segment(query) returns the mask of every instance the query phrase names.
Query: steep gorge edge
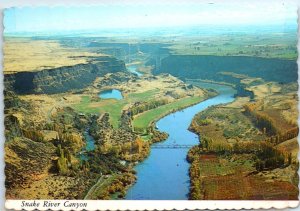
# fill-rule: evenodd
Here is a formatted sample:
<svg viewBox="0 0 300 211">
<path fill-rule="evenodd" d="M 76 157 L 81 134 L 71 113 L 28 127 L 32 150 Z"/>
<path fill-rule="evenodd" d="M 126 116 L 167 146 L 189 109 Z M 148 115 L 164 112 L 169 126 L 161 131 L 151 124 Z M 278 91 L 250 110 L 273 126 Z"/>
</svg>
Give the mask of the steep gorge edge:
<svg viewBox="0 0 300 211">
<path fill-rule="evenodd" d="M 71 66 L 67 66 L 50 69 L 45 69 L 40 71 L 30 72 L 21 72 L 10 74 L 4 74 L 4 82 L 6 90 L 10 90 L 15 92 L 18 94 L 51 94 L 60 93 L 76 89 L 80 89 L 84 88 L 89 85 L 94 81 L 96 77 L 102 76 L 108 73 L 112 73 L 126 70 L 125 63 L 113 57 L 106 56 L 104 57 L 100 57 L 95 60 L 90 62 L 86 64 L 79 64 Z"/>
<path fill-rule="evenodd" d="M 217 74 L 221 72 L 230 72 L 247 75 L 251 77 L 258 77 L 262 78 L 266 81 L 273 81 L 285 83 L 293 82 L 297 81 L 298 76 L 297 71 L 297 64 L 296 60 L 290 60 L 267 58 L 244 56 L 221 56 L 199 55 L 171 55 L 161 60 L 160 66 L 157 71 L 153 72 L 156 74 L 163 73 L 169 73 L 182 79 L 191 78 L 205 79 L 226 82 L 235 83 L 239 82 L 239 79 L 235 79 L 227 75 Z"/>
</svg>

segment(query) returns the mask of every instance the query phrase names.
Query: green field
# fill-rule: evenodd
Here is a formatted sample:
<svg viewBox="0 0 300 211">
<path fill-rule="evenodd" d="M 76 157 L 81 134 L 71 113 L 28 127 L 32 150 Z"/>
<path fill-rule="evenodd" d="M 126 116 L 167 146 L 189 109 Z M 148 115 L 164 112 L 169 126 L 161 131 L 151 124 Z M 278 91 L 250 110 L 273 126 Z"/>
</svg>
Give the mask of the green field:
<svg viewBox="0 0 300 211">
<path fill-rule="evenodd" d="M 171 112 L 171 111 L 176 110 L 187 107 L 203 100 L 205 98 L 197 96 L 199 97 L 190 97 L 178 100 L 172 103 L 167 104 L 151 110 L 144 112 L 136 117 L 135 119 L 134 117 L 133 124 L 134 128 L 138 130 L 139 131 L 145 131 L 150 124 L 152 122 Z"/>
<path fill-rule="evenodd" d="M 92 113 L 99 114 L 107 112 L 110 116 L 110 121 L 114 128 L 118 128 L 122 111 L 122 110 L 126 104 L 136 102 L 143 102 L 148 101 L 155 98 L 155 96 L 158 92 L 157 88 L 145 92 L 128 94 L 125 98 L 120 100 L 110 99 L 100 99 L 97 101 L 91 101 L 91 96 L 82 96 L 81 102 L 72 106 L 76 111 L 83 113 Z M 171 112 L 178 109 L 186 107 L 201 101 L 204 97 L 188 97 L 176 101 L 142 113 L 133 119 L 133 127 L 144 132 L 150 123 Z"/>
<path fill-rule="evenodd" d="M 196 40 L 195 38 L 186 39 L 179 42 L 176 42 L 169 47 L 170 51 L 174 54 L 183 55 L 204 55 L 227 56 L 251 56 L 267 58 L 295 59 L 297 59 L 297 37 L 295 33 L 285 33 L 279 34 L 258 34 L 236 35 L 208 36 L 202 36 L 201 39 Z"/>
<path fill-rule="evenodd" d="M 82 96 L 81 102 L 72 106 L 76 111 L 83 113 L 93 113 L 98 114 L 107 112 L 110 116 L 110 121 L 114 128 L 118 128 L 119 126 L 120 119 L 122 112 L 122 110 L 126 104 L 134 102 L 140 102 L 147 101 L 153 99 L 158 92 L 157 88 L 153 90 L 151 90 L 139 93 L 133 93 L 129 94 L 122 99 L 121 100 L 109 99 L 100 99 L 97 101 L 91 101 L 91 97 L 89 96 Z"/>
</svg>

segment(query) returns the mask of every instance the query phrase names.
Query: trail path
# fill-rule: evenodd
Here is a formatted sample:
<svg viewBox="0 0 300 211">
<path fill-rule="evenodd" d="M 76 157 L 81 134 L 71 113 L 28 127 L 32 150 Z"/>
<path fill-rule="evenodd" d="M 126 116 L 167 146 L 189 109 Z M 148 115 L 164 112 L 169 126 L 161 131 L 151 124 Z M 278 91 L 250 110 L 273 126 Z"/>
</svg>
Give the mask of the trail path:
<svg viewBox="0 0 300 211">
<path fill-rule="evenodd" d="M 86 200 L 90 199 L 91 195 L 95 190 L 95 189 L 100 187 L 104 184 L 105 178 L 104 180 L 104 176 L 101 176 L 95 184 L 90 188 L 88 192 L 84 198 L 84 200 Z"/>
</svg>

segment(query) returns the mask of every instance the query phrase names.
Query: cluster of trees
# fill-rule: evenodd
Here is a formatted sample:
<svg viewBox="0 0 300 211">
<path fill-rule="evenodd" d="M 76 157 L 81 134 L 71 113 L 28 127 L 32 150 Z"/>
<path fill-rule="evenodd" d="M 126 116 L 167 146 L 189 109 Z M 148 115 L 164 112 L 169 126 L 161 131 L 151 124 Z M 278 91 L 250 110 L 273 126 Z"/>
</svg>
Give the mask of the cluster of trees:
<svg viewBox="0 0 300 211">
<path fill-rule="evenodd" d="M 29 130 L 27 130 L 23 129 L 22 132 L 23 136 L 34 141 L 38 142 L 42 142 L 44 141 L 44 137 L 42 133 L 39 131 L 33 129 Z"/>
<path fill-rule="evenodd" d="M 112 180 L 112 182 L 103 189 L 101 191 L 97 197 L 97 199 L 110 199 L 111 194 L 113 194 L 119 191 L 118 198 L 124 198 L 126 193 L 125 191 L 128 186 L 133 183 L 136 179 L 136 178 L 133 174 L 129 173 L 125 173 L 123 174 L 118 176 Z"/>
<path fill-rule="evenodd" d="M 200 161 L 198 157 L 196 157 L 191 164 L 189 171 L 189 174 L 191 179 L 191 183 L 189 199 L 194 200 L 204 199 L 202 198 L 204 197 L 202 185 L 203 182 L 200 176 L 200 170 L 199 165 L 200 167 Z"/>
<path fill-rule="evenodd" d="M 58 150 L 59 159 L 58 157 L 57 164 L 58 170 L 60 175 L 67 175 L 69 174 L 69 170 L 68 166 L 70 166 L 67 164 L 71 164 L 71 157 L 69 151 L 66 149 L 62 149 L 61 145 L 58 145 L 57 152 Z"/>
<path fill-rule="evenodd" d="M 114 154 L 110 152 L 107 154 L 102 154 L 101 150 L 98 148 L 94 151 L 88 152 L 88 156 L 92 158 L 93 159 L 89 159 L 85 162 L 89 164 L 87 167 L 89 168 L 89 171 L 98 174 L 102 174 L 106 175 L 107 174 L 111 174 L 117 172 L 126 172 L 130 170 L 127 166 L 121 164 L 120 162 L 120 158 L 119 158 Z"/>
<path fill-rule="evenodd" d="M 278 133 L 278 131 L 276 127 L 275 128 L 274 120 L 269 117 L 268 115 L 261 112 L 253 112 L 249 114 L 254 118 L 256 126 L 259 128 L 265 133 L 270 135 L 274 135 Z"/>
<path fill-rule="evenodd" d="M 168 133 L 159 131 L 155 129 L 153 129 L 152 131 L 151 129 L 152 139 L 151 137 L 151 142 L 154 143 L 162 141 L 167 139 L 169 135 Z"/>
<path fill-rule="evenodd" d="M 200 146 L 201 147 L 203 151 L 214 152 L 218 154 L 224 154 L 224 153 L 232 151 L 232 147 L 229 143 L 224 140 L 214 140 L 213 138 L 209 138 L 205 136 L 202 135 L 201 137 Z"/>
<path fill-rule="evenodd" d="M 258 151 L 260 147 L 260 142 L 246 141 L 242 141 L 240 142 L 235 142 L 233 145 L 232 152 L 238 154 L 247 154 L 254 153 Z"/>
<path fill-rule="evenodd" d="M 46 130 L 50 130 L 62 133 L 62 130 L 60 125 L 56 123 L 50 122 L 48 124 L 47 122 L 44 126 L 45 131 Z"/>
<path fill-rule="evenodd" d="M 286 153 L 281 151 L 277 149 L 271 144 L 267 142 L 254 142 L 250 141 L 248 142 L 237 142 L 232 145 L 224 141 L 217 141 L 202 135 L 200 145 L 191 149 L 188 154 L 187 159 L 188 161 L 193 163 L 201 152 L 208 153 L 215 153 L 220 155 L 237 153 L 238 154 L 254 154 L 256 158 L 255 161 L 255 168 L 259 171 L 266 169 L 272 169 L 276 168 L 290 165 L 292 161 L 291 153 Z"/>
<path fill-rule="evenodd" d="M 136 178 L 133 174 L 129 173 L 123 173 L 125 174 L 121 175 L 117 178 L 113 180 L 112 184 L 109 185 L 108 190 L 109 193 L 112 194 L 116 192 L 120 192 L 119 196 L 117 197 L 122 198 L 124 197 L 126 193 L 125 192 L 125 188 L 133 183 L 136 179 Z"/>
<path fill-rule="evenodd" d="M 197 159 L 198 155 L 200 155 L 201 151 L 200 148 L 200 144 L 199 146 L 195 146 L 191 148 L 188 152 L 187 157 L 187 161 L 191 163 L 196 159 Z"/>
<path fill-rule="evenodd" d="M 73 154 L 77 152 L 84 146 L 84 142 L 82 137 L 78 134 L 72 133 L 66 133 L 62 134 L 58 133 L 59 139 L 60 140 L 64 140 L 61 142 L 65 143 L 65 145 L 69 147 Z"/>
<path fill-rule="evenodd" d="M 260 128 L 263 132 L 268 134 L 270 135 L 274 135 L 278 133 L 279 132 L 275 126 L 274 122 L 275 121 L 268 116 L 268 115 L 262 112 L 254 111 L 257 109 L 258 105 L 257 103 L 250 103 L 252 104 L 248 104 L 244 105 L 245 113 L 251 116 L 254 120 L 254 121 L 258 128 Z"/>
<path fill-rule="evenodd" d="M 288 156 L 282 152 L 275 148 L 270 144 L 266 143 L 262 143 L 260 144 L 260 148 L 256 153 L 256 155 L 257 159 L 255 163 L 256 170 L 261 171 L 265 169 L 272 169 L 285 166 L 286 165 L 290 165 L 292 160 L 291 158 L 291 154 L 289 152 Z"/>
<path fill-rule="evenodd" d="M 15 139 L 17 137 L 21 137 L 22 135 L 22 130 L 18 118 L 13 115 L 5 115 L 4 121 L 5 129 L 5 135 L 6 141 L 9 141 Z"/>
<path fill-rule="evenodd" d="M 149 142 L 147 142 L 143 141 L 140 137 L 135 137 L 137 138 L 133 141 L 124 142 L 120 143 L 110 143 L 106 142 L 100 145 L 98 149 L 98 150 L 100 154 L 110 155 L 128 161 L 138 161 L 142 160 L 146 157 L 147 157 L 150 151 L 150 147 Z"/>
<path fill-rule="evenodd" d="M 57 147 L 57 153 L 58 157 L 57 164 L 57 169 L 60 175 L 70 175 L 75 173 L 81 166 L 82 170 L 87 165 L 80 165 L 78 161 L 75 159 L 74 154 L 78 152 L 83 146 L 84 143 L 81 136 L 77 134 L 71 133 L 64 133 L 58 132 L 58 134 L 56 138 L 53 142 Z"/>
<path fill-rule="evenodd" d="M 201 130 L 200 132 L 200 128 L 197 122 L 199 118 L 198 115 L 198 113 L 193 119 L 189 127 L 189 129 L 192 133 L 193 132 L 197 134 L 200 134 Z"/>
<path fill-rule="evenodd" d="M 197 122 L 199 126 L 206 126 L 212 123 L 212 120 L 207 118 L 205 119 L 199 119 Z"/>
<path fill-rule="evenodd" d="M 161 99 L 159 100 L 153 100 L 136 105 L 134 105 L 131 109 L 130 107 L 130 112 L 132 116 L 136 115 L 145 111 L 153 109 L 158 107 L 169 103 L 170 102 L 166 99 Z"/>
<path fill-rule="evenodd" d="M 128 161 L 140 161 L 147 157 L 150 151 L 150 147 L 149 142 L 147 142 L 143 141 L 140 137 L 138 137 L 132 142 L 128 142 L 122 145 L 121 158 Z"/>
<path fill-rule="evenodd" d="M 232 146 L 226 142 L 223 143 L 218 141 L 215 141 L 204 136 L 201 138 L 201 142 L 200 147 L 202 151 L 211 152 L 218 154 L 234 154 L 232 153 L 244 154 L 244 153 L 248 154 L 252 153 L 256 156 L 255 165 L 257 170 L 272 169 L 280 167 L 284 165 L 291 165 L 291 153 L 285 153 L 275 148 L 272 144 L 265 142 L 237 142 Z M 194 156 L 191 156 L 190 160 L 195 159 Z M 195 153 L 198 151 L 192 151 L 190 153 Z"/>
<path fill-rule="evenodd" d="M 245 110 L 245 113 L 249 114 L 252 118 L 254 118 L 256 124 L 263 132 L 273 136 L 266 139 L 266 143 L 267 142 L 275 144 L 278 144 L 290 139 L 297 137 L 299 133 L 299 129 L 298 126 L 296 126 L 283 133 L 278 129 L 275 127 L 275 123 L 273 119 L 272 119 L 266 114 L 261 112 L 255 111 L 257 109 L 258 105 L 257 103 L 252 103 L 244 106 Z"/>
<path fill-rule="evenodd" d="M 294 127 L 284 133 L 280 133 L 276 135 L 270 137 L 266 139 L 266 142 L 268 142 L 276 145 L 283 142 L 287 140 L 289 140 L 298 136 L 299 132 L 299 128 L 297 127 L 298 126 Z"/>
</svg>

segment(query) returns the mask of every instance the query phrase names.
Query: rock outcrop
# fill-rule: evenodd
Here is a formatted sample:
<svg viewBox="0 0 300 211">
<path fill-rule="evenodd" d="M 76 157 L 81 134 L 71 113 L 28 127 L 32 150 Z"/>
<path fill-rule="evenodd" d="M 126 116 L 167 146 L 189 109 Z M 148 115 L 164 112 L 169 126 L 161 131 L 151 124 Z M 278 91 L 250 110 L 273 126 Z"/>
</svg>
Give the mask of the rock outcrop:
<svg viewBox="0 0 300 211">
<path fill-rule="evenodd" d="M 86 64 L 79 64 L 72 66 L 67 66 L 51 69 L 45 69 L 41 71 L 25 72 L 20 72 L 13 74 L 4 74 L 4 81 L 6 89 L 10 89 L 18 94 L 50 94 L 59 93 L 71 90 L 80 89 L 84 88 L 94 81 L 96 77 L 104 75 L 108 73 L 112 73 L 122 71 L 126 71 L 126 68 L 124 62 L 108 56 L 104 56 L 96 59 Z"/>
</svg>

